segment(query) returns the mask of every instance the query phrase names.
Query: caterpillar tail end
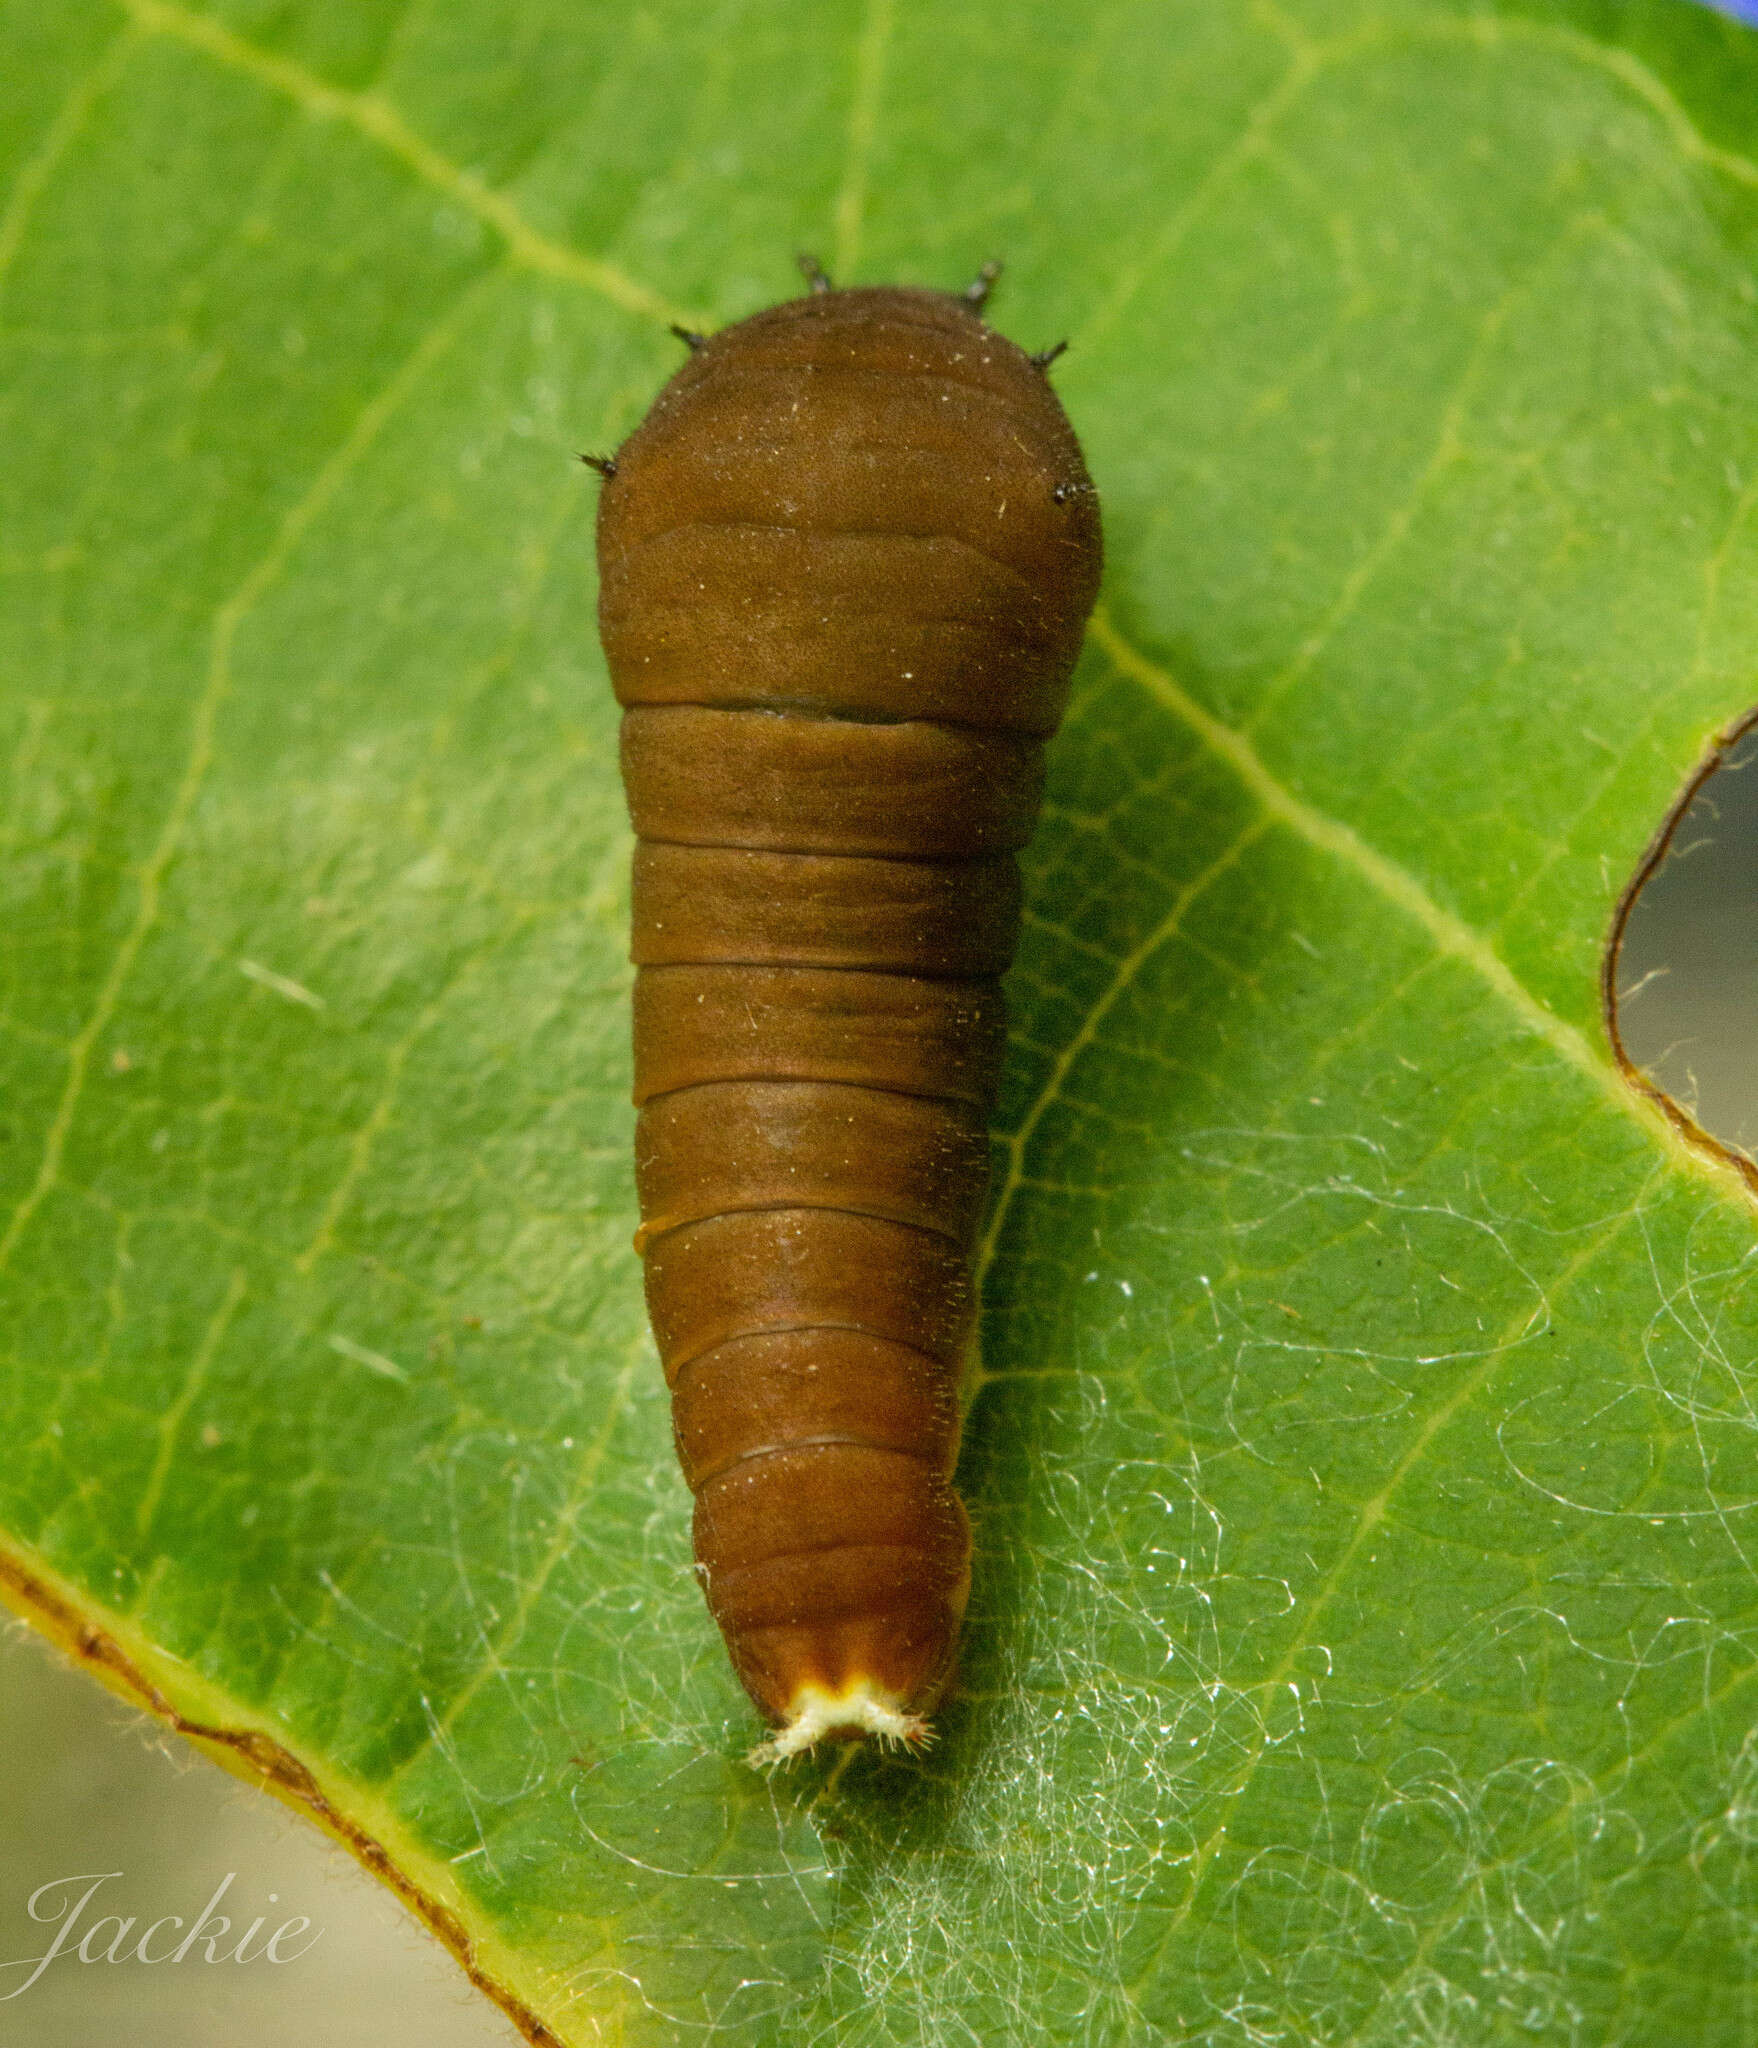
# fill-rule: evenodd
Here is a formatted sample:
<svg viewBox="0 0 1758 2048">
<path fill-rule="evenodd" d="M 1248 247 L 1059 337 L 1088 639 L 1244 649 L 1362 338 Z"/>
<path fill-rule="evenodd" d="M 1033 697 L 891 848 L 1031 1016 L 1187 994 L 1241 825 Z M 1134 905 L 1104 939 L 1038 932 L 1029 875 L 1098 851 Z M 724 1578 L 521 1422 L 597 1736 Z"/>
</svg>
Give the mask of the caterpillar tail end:
<svg viewBox="0 0 1758 2048">
<path fill-rule="evenodd" d="M 869 1679 L 857 1676 L 836 1691 L 814 1684 L 804 1684 L 795 1692 L 782 1727 L 749 1754 L 752 1765 L 775 1765 L 808 1752 L 822 1740 L 874 1738 L 884 1746 L 920 1751 L 933 1741 L 933 1731 L 924 1715 L 905 1709 L 899 1695 Z"/>
</svg>

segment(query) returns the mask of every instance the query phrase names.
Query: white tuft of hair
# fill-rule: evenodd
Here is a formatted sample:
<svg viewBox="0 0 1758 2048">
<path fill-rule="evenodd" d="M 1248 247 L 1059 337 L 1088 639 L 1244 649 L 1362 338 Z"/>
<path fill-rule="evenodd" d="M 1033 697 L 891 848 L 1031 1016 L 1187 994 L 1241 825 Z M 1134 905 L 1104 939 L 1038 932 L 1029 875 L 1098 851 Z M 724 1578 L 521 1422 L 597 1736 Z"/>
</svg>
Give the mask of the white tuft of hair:
<svg viewBox="0 0 1758 2048">
<path fill-rule="evenodd" d="M 837 1693 L 812 1684 L 802 1685 L 793 1697 L 787 1721 L 778 1732 L 751 1752 L 750 1761 L 757 1765 L 778 1764 L 809 1751 L 829 1734 L 871 1736 L 885 1745 L 921 1749 L 932 1741 L 932 1732 L 924 1716 L 903 1709 L 899 1696 L 865 1678 L 855 1678 Z"/>
</svg>

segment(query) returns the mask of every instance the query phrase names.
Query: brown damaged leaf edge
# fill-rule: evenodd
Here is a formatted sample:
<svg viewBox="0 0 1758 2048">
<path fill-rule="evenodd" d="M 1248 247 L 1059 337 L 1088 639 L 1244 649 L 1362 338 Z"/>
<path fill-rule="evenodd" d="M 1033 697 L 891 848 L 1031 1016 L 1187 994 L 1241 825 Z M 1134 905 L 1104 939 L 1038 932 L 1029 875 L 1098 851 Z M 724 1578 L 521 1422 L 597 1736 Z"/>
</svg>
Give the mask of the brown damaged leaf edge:
<svg viewBox="0 0 1758 2048">
<path fill-rule="evenodd" d="M 192 1721 L 178 1712 L 109 1634 L 83 1617 L 71 1599 L 17 1559 L 0 1551 L 0 1600 L 71 1656 L 85 1671 L 131 1705 L 146 1710 L 232 1774 L 275 1795 L 348 1849 L 375 1878 L 387 1885 L 451 1952 L 473 1984 L 503 2010 L 534 2048 L 565 2048 L 565 2043 L 518 1996 L 494 1980 L 477 1961 L 474 1943 L 453 1911 L 418 1888 L 382 1844 L 341 1814 L 324 1794 L 310 1770 L 287 1749 L 259 1729 L 234 1729 Z"/>
<path fill-rule="evenodd" d="M 1745 738 L 1758 729 L 1758 707 L 1721 730 L 1688 781 L 1651 842 L 1616 907 L 1602 962 L 1601 995 L 1605 1028 L 1614 1059 L 1625 1080 L 1640 1095 L 1656 1104 L 1687 1142 L 1711 1158 L 1734 1169 L 1754 1197 L 1758 1197 L 1758 1162 L 1713 1137 L 1675 1100 L 1655 1084 L 1630 1056 L 1622 1039 L 1618 1018 L 1618 973 L 1629 921 L 1638 899 L 1671 852 L 1679 829 L 1707 782 Z"/>
</svg>

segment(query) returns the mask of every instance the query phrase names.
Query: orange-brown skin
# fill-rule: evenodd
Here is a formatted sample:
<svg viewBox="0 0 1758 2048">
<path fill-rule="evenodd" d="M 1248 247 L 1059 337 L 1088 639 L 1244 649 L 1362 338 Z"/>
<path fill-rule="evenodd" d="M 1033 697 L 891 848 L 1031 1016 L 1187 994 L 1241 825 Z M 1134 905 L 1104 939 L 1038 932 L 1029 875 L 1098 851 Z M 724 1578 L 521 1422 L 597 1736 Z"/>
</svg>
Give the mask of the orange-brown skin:
<svg viewBox="0 0 1758 2048">
<path fill-rule="evenodd" d="M 954 295 L 889 288 L 813 292 L 701 342 L 608 468 L 598 520 L 601 636 L 624 717 L 622 762 L 637 844 L 633 906 L 638 1181 L 649 1309 L 673 1397 L 678 1454 L 695 1495 L 698 1569 L 740 1677 L 768 1719 L 786 1722 L 804 1684 L 836 1695 L 862 1679 L 914 1714 L 932 1706 L 949 1674 L 969 1585 L 969 1524 L 950 1482 L 960 1434 L 956 1384 L 974 1310 L 970 1258 L 988 1177 L 986 1130 L 1005 1034 L 999 983 L 1017 940 L 1016 853 L 1036 823 L 1044 741 L 1057 724 L 1101 568 L 1098 508 L 1075 438 L 1041 368 Z"/>
</svg>

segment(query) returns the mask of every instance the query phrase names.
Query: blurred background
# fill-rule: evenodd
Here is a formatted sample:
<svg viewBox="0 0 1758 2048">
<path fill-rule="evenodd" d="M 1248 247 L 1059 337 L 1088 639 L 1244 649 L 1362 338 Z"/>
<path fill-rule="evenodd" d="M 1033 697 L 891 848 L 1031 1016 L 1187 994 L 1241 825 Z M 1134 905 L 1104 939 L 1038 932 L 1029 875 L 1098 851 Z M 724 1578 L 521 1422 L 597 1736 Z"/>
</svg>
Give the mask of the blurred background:
<svg viewBox="0 0 1758 2048">
<path fill-rule="evenodd" d="M 1672 852 L 1633 907 L 1620 968 L 1619 1022 L 1630 1056 L 1713 1137 L 1758 1156 L 1758 734 L 1748 734 L 1707 781 L 1673 839 Z"/>
<path fill-rule="evenodd" d="M 191 1924 L 229 1873 L 233 1880 L 216 1911 L 232 1921 L 210 1965 L 198 1946 L 181 1965 L 106 1964 L 100 1957 L 116 1928 L 98 1932 L 92 1964 L 64 1954 L 23 1994 L 0 2006 L 0 2041 L 7 2048 L 82 2048 L 101 2041 L 127 2041 L 139 2048 L 313 2048 L 514 2048 L 522 2037 L 469 1983 L 451 1957 L 352 1857 L 266 1794 L 254 1792 L 143 1715 L 110 1696 L 21 1623 L 0 1623 L 0 1723 L 8 1768 L 0 1776 L 0 1965 L 46 1953 L 56 1927 L 32 1922 L 26 1907 L 32 1891 L 56 1878 L 80 1876 L 74 1899 L 101 1873 L 112 1873 L 75 1925 L 75 1936 L 107 1913 L 139 1916 L 133 1942 L 152 1921 L 172 1914 Z M 261 1939 L 295 1915 L 309 1920 L 318 1935 L 304 1954 L 293 1953 L 310 1931 L 289 1934 L 284 1964 L 256 1956 Z M 266 1925 L 242 1966 L 224 1956 L 259 1915 Z M 0 1970 L 0 1996 L 31 1978 L 29 1968 Z M 167 1929 L 148 1951 L 161 1954 L 178 1933 Z M 38 1907 L 47 1916 L 66 1908 L 52 1897 Z"/>
</svg>

